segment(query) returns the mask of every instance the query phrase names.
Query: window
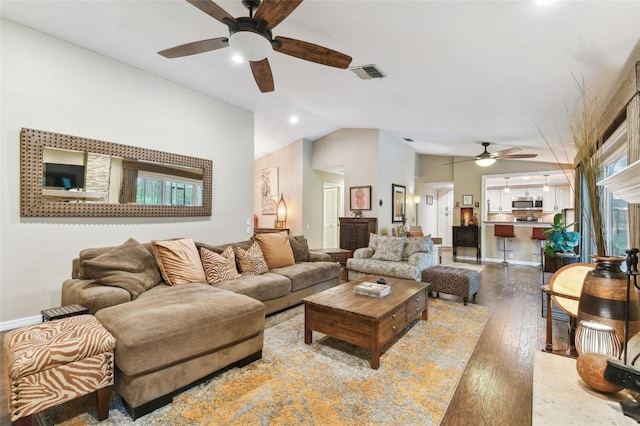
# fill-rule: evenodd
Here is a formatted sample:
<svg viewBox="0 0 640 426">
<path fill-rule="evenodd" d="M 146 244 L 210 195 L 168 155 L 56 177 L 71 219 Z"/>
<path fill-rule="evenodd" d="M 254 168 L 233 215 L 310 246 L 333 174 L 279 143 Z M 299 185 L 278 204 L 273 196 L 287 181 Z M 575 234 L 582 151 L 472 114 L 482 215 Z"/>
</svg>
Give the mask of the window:
<svg viewBox="0 0 640 426">
<path fill-rule="evenodd" d="M 603 218 L 604 236 L 607 243 L 607 254 L 615 256 L 625 256 L 625 252 L 629 247 L 628 203 L 604 188 L 600 188 L 600 197 L 604 213 Z M 601 175 L 599 181 L 619 171 L 628 165 L 627 128 L 625 121 L 604 145 L 601 151 Z M 593 236 L 585 230 L 592 228 L 588 222 L 582 228 L 583 247 L 591 247 L 590 251 L 583 249 L 583 256 L 596 252 Z M 585 210 L 589 208 L 587 190 L 582 179 L 581 188 L 582 199 L 581 208 Z M 583 220 L 587 219 L 583 215 Z"/>
<path fill-rule="evenodd" d="M 194 206 L 202 205 L 202 182 L 185 178 L 140 171 L 137 178 L 137 187 L 136 204 L 157 205 Z"/>
</svg>

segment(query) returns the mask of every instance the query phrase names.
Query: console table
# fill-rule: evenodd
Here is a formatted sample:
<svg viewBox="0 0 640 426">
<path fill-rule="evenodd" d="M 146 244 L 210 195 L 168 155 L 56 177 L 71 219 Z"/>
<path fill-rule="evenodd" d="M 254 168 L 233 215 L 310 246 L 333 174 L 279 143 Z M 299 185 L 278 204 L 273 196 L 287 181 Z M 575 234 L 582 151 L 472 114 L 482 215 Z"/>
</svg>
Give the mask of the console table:
<svg viewBox="0 0 640 426">
<path fill-rule="evenodd" d="M 476 249 L 476 262 L 480 264 L 481 252 L 481 242 L 480 233 L 481 227 L 471 226 L 453 226 L 453 260 L 456 261 L 457 255 L 457 247 L 470 247 Z"/>
</svg>

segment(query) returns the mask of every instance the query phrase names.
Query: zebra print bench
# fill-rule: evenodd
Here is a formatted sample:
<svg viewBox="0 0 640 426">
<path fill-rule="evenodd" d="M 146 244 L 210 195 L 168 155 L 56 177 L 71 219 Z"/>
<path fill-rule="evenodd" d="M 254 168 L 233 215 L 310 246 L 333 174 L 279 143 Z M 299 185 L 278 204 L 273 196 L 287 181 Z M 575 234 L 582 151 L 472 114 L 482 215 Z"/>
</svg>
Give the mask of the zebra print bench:
<svg viewBox="0 0 640 426">
<path fill-rule="evenodd" d="M 18 425 L 31 424 L 31 416 L 49 408 L 93 392 L 97 392 L 98 404 L 98 420 L 108 419 L 111 387 L 114 381 L 114 359 L 115 339 L 92 315 L 81 315 L 34 325 L 10 331 L 3 337 L 3 349 L 5 356 L 9 387 L 9 405 L 11 421 Z"/>
</svg>

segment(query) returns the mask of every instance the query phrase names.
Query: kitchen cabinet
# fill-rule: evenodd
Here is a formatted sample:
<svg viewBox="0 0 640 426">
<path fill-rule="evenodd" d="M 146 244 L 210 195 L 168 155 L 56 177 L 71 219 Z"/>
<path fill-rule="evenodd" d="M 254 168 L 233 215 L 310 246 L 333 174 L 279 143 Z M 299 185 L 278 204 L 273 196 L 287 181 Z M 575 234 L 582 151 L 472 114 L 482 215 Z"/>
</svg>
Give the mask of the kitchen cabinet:
<svg viewBox="0 0 640 426">
<path fill-rule="evenodd" d="M 488 188 L 487 191 L 487 198 L 489 206 L 489 213 L 498 213 L 502 211 L 501 206 L 502 206 L 501 199 L 501 195 L 502 189 L 498 188 Z"/>
<path fill-rule="evenodd" d="M 501 196 L 501 210 L 499 210 L 503 213 L 511 213 L 512 211 L 512 198 L 514 195 L 512 190 L 510 193 L 504 193 L 503 189 L 500 194 Z"/>
<path fill-rule="evenodd" d="M 544 195 L 543 202 L 543 212 L 560 212 L 561 210 L 574 207 L 574 197 L 569 185 L 560 185 L 556 186 L 550 187 L 550 191 Z"/>
</svg>

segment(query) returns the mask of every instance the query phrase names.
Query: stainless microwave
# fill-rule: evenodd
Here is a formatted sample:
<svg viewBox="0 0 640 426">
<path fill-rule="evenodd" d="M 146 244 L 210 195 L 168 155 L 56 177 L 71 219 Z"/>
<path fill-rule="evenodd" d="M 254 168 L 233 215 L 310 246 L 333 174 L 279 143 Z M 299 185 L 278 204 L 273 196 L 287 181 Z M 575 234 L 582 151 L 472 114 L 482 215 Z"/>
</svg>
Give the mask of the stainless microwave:
<svg viewBox="0 0 640 426">
<path fill-rule="evenodd" d="M 542 210 L 543 206 L 543 201 L 542 197 L 514 197 L 512 200 L 512 210 Z"/>
</svg>

